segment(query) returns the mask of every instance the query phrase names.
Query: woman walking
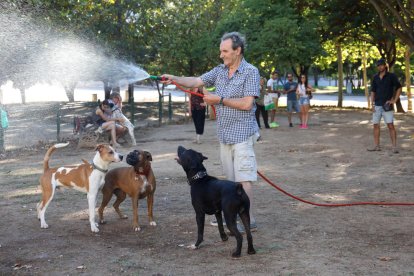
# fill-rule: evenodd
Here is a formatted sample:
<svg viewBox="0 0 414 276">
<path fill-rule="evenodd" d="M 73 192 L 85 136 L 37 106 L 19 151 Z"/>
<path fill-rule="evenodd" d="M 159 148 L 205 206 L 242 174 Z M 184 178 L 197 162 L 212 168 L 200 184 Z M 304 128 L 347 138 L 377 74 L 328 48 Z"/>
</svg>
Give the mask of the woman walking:
<svg viewBox="0 0 414 276">
<path fill-rule="evenodd" d="M 301 121 L 302 123 L 299 128 L 304 129 L 308 129 L 309 110 L 310 108 L 310 100 L 312 97 L 312 93 L 314 90 L 310 84 L 308 84 L 307 76 L 305 74 L 301 74 L 298 86 L 296 92 L 299 98 L 299 103 L 301 115 Z"/>
<path fill-rule="evenodd" d="M 205 119 L 206 104 L 204 102 L 203 98 L 200 96 L 189 94 L 189 114 L 193 119 L 194 124 L 196 131 L 196 139 L 194 142 L 198 144 L 202 144 L 200 138 L 204 131 Z M 200 94 L 204 94 L 203 91 L 203 87 L 198 87 L 200 88 L 194 87 L 192 91 Z"/>
</svg>

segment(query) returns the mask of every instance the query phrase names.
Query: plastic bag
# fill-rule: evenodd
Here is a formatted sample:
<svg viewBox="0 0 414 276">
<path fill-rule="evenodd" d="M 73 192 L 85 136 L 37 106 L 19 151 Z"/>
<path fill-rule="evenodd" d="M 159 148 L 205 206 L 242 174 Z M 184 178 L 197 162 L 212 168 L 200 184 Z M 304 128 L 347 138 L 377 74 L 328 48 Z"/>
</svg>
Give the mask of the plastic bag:
<svg viewBox="0 0 414 276">
<path fill-rule="evenodd" d="M 264 102 L 265 110 L 270 110 L 275 108 L 275 104 L 274 103 L 271 95 L 265 95 L 264 98 Z"/>
<path fill-rule="evenodd" d="M 3 129 L 7 129 L 9 126 L 8 120 L 7 113 L 5 110 L 1 109 L 0 108 L 1 115 L 0 113 L 1 117 L 1 125 Z"/>
</svg>

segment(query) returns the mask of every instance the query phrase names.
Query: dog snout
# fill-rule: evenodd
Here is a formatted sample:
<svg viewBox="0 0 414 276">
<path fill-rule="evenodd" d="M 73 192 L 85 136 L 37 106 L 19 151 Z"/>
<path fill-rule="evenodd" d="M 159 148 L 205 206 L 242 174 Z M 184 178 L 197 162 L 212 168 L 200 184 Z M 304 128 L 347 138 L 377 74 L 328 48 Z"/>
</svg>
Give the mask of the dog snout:
<svg viewBox="0 0 414 276">
<path fill-rule="evenodd" d="M 178 146 L 177 151 L 178 157 L 180 157 L 186 150 L 187 149 L 182 146 Z"/>
<path fill-rule="evenodd" d="M 139 159 L 139 153 L 134 151 L 134 152 L 129 153 L 126 158 L 127 165 L 128 164 L 132 166 L 136 165 L 138 163 Z"/>
<path fill-rule="evenodd" d="M 119 154 L 119 158 L 121 162 L 123 159 L 123 155 Z"/>
</svg>

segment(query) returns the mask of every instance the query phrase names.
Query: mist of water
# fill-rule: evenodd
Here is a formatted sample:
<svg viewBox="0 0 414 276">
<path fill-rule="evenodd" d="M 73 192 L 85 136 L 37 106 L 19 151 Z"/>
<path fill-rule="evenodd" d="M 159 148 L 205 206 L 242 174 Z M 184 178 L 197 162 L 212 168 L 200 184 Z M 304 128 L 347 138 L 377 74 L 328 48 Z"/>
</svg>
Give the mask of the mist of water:
<svg viewBox="0 0 414 276">
<path fill-rule="evenodd" d="M 32 18 L 16 11 L 0 10 L 0 84 L 10 80 L 23 86 L 28 87 L 39 82 L 53 82 L 57 81 L 65 85 L 73 84 L 79 81 L 87 81 L 91 80 L 108 81 L 113 85 L 117 85 L 120 80 L 132 83 L 149 78 L 148 73 L 134 63 L 107 56 L 101 47 L 70 34 L 59 32 L 50 27 L 38 23 Z"/>
</svg>

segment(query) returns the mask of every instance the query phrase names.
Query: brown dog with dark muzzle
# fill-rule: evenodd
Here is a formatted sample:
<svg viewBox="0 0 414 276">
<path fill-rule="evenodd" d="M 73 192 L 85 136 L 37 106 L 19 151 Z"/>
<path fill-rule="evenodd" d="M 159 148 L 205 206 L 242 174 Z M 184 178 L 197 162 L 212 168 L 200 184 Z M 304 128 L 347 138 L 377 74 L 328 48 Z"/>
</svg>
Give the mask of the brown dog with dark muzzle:
<svg viewBox="0 0 414 276">
<path fill-rule="evenodd" d="M 125 200 L 127 194 L 131 197 L 133 210 L 133 228 L 136 232 L 141 230 L 138 220 L 138 200 L 147 197 L 147 203 L 149 222 L 150 226 L 156 226 L 156 223 L 153 218 L 153 210 L 154 194 L 156 187 L 156 181 L 151 166 L 152 156 L 148 151 L 134 150 L 127 155 L 126 162 L 133 167 L 125 167 L 113 169 L 106 174 L 105 183 L 102 189 L 103 199 L 100 207 L 98 211 L 101 224 L 105 223 L 103 216 L 104 209 L 111 199 L 114 193 L 117 197 L 117 198 L 113 206 L 121 219 L 126 219 L 128 216 L 123 215 L 118 206 Z"/>
</svg>

